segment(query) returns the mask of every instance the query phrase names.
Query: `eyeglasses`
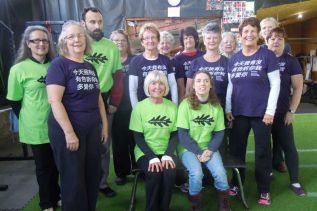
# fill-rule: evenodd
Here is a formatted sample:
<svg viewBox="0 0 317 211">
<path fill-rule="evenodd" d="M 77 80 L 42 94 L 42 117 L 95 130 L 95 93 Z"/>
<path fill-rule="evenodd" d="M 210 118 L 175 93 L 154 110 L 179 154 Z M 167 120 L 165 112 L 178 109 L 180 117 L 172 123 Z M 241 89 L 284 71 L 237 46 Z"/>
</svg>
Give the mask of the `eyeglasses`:
<svg viewBox="0 0 317 211">
<path fill-rule="evenodd" d="M 141 40 L 149 41 L 149 40 L 153 41 L 159 39 L 155 36 L 151 37 L 145 37 Z"/>
<path fill-rule="evenodd" d="M 77 34 L 72 34 L 65 36 L 65 39 L 70 40 L 74 40 L 76 38 L 80 39 L 85 37 L 85 34 L 83 33 L 79 33 Z"/>
<path fill-rule="evenodd" d="M 114 39 L 113 42 L 117 43 L 121 42 L 122 43 L 128 42 L 124 39 L 120 40 L 118 39 Z"/>
<path fill-rule="evenodd" d="M 33 39 L 28 41 L 31 43 L 36 44 L 40 44 L 42 41 L 43 44 L 47 44 L 50 42 L 46 39 Z"/>
</svg>

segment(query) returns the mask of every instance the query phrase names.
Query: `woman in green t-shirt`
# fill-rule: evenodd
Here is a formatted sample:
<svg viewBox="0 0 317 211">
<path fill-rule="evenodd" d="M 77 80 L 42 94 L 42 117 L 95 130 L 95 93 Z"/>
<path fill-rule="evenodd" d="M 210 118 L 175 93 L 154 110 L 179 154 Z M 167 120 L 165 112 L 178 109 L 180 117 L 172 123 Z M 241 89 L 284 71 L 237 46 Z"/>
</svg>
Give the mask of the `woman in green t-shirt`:
<svg viewBox="0 0 317 211">
<path fill-rule="evenodd" d="M 168 83 L 165 74 L 161 71 L 154 70 L 149 73 L 145 79 L 144 84 L 144 92 L 149 97 L 139 102 L 138 102 L 132 111 L 129 128 L 134 132 L 135 142 L 136 142 L 135 155 L 139 168 L 145 173 L 146 187 L 146 210 L 152 210 L 150 211 L 160 210 L 164 211 L 169 210 L 169 206 L 171 198 L 171 193 L 174 182 L 175 174 L 175 162 L 174 153 L 177 143 L 176 122 L 177 112 L 177 108 L 175 104 L 169 100 L 163 98 L 169 91 Z"/>
<path fill-rule="evenodd" d="M 22 38 L 15 64 L 11 69 L 8 81 L 8 88 L 7 99 L 11 101 L 13 110 L 19 120 L 19 134 L 20 142 L 30 145 L 33 153 L 36 169 L 36 176 L 39 187 L 39 196 L 40 200 L 39 204 L 42 210 L 53 211 L 53 207 L 55 207 L 60 199 L 60 190 L 58 182 L 59 174 L 54 159 L 48 135 L 48 129 L 47 122 L 50 109 L 48 102 L 45 81 L 49 64 L 54 57 L 54 48 L 50 33 L 44 26 L 28 26 L 25 31 Z"/>
<path fill-rule="evenodd" d="M 223 166 L 221 156 L 218 149 L 223 139 L 225 126 L 224 125 L 224 116 L 223 111 L 214 91 L 214 84 L 209 73 L 205 71 L 198 71 L 193 78 L 193 88 L 190 94 L 180 105 L 178 111 L 177 125 L 180 144 L 179 150 L 178 150 L 181 161 L 188 171 L 189 181 L 189 192 L 188 197 L 193 211 L 194 210 L 201 210 L 202 195 L 201 197 L 203 173 L 202 168 L 202 164 L 204 164 L 210 172 L 214 180 L 214 185 L 218 193 L 219 210 L 230 210 L 228 199 L 228 184 L 226 172 Z"/>
</svg>

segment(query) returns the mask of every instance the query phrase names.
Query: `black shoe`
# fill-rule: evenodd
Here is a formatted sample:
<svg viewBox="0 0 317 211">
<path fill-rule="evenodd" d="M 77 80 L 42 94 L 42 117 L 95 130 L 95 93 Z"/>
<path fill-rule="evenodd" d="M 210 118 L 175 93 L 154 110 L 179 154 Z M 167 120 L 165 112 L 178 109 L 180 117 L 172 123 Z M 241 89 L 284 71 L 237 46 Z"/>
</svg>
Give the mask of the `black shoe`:
<svg viewBox="0 0 317 211">
<path fill-rule="evenodd" d="M 118 185 L 122 185 L 126 184 L 126 177 L 117 177 L 115 181 L 116 184 Z"/>
<path fill-rule="evenodd" d="M 1 184 L 0 187 L 0 191 L 6 191 L 8 189 L 8 185 Z"/>
<path fill-rule="evenodd" d="M 112 197 L 116 196 L 116 192 L 109 187 L 105 187 L 107 188 L 99 189 L 100 193 L 101 192 L 107 197 Z"/>
</svg>

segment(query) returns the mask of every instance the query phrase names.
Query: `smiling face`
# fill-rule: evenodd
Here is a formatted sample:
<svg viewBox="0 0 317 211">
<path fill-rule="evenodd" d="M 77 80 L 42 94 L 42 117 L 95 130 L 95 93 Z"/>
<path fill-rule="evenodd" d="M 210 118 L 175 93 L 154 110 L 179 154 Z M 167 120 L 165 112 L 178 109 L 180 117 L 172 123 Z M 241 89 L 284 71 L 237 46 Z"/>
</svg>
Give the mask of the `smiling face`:
<svg viewBox="0 0 317 211">
<path fill-rule="evenodd" d="M 285 45 L 285 39 L 283 35 L 278 33 L 275 33 L 273 32 L 271 37 L 268 40 L 268 49 L 272 50 L 276 55 L 281 55 L 283 52 Z"/>
<path fill-rule="evenodd" d="M 225 53 L 229 55 L 233 53 L 234 53 L 234 52 L 236 48 L 236 43 L 235 39 L 231 36 L 228 35 L 224 37 L 223 38 L 221 42 L 221 45 L 222 49 Z"/>
<path fill-rule="evenodd" d="M 194 36 L 190 35 L 184 35 L 183 39 L 184 45 L 184 51 L 187 52 L 191 52 L 195 50 L 195 40 Z"/>
<path fill-rule="evenodd" d="M 243 27 L 241 34 L 241 40 L 243 47 L 256 47 L 259 39 L 259 33 L 257 27 L 254 27 L 250 25 L 245 25 L 247 26 Z"/>
<path fill-rule="evenodd" d="M 262 37 L 266 40 L 271 30 L 277 27 L 272 21 L 268 20 L 261 23 L 261 32 L 260 32 Z"/>
<path fill-rule="evenodd" d="M 163 39 L 159 42 L 158 47 L 159 53 L 165 55 L 169 55 L 170 51 L 171 53 L 172 47 L 173 47 L 171 42 L 167 39 Z"/>
<path fill-rule="evenodd" d="M 142 46 L 144 47 L 145 51 L 150 51 L 157 50 L 158 44 L 158 38 L 156 33 L 149 30 L 145 30 L 147 31 L 144 31 L 141 41 Z"/>
<path fill-rule="evenodd" d="M 155 99 L 159 99 L 163 98 L 163 97 L 165 93 L 166 88 L 164 83 L 160 81 L 152 81 L 149 83 L 148 90 L 151 98 Z"/>
<path fill-rule="evenodd" d="M 84 55 L 84 54 L 86 47 L 86 39 L 85 34 L 83 30 L 80 26 L 76 25 L 69 25 L 65 30 L 65 34 L 66 34 L 64 38 L 66 41 L 66 47 L 68 51 L 68 55 L 72 57 L 75 56 L 77 57 L 78 55 L 80 56 Z"/>
<path fill-rule="evenodd" d="M 125 37 L 125 36 L 119 33 L 114 34 L 111 38 L 112 40 L 115 44 L 116 44 L 120 51 L 121 52 L 127 53 L 128 47 L 128 42 Z"/>
<path fill-rule="evenodd" d="M 207 52 L 208 51 L 218 50 L 221 38 L 219 33 L 212 32 L 208 32 L 204 34 L 203 38 L 204 44 L 206 48 Z"/>
<path fill-rule="evenodd" d="M 193 88 L 194 89 L 196 94 L 198 97 L 199 98 L 205 98 L 207 99 L 209 95 L 210 90 L 212 87 L 210 77 L 208 74 L 209 73 L 198 73 L 195 77 L 194 79 Z"/>
<path fill-rule="evenodd" d="M 40 30 L 36 30 L 32 32 L 31 31 L 28 42 L 27 43 L 28 48 L 30 48 L 32 55 L 33 58 L 46 57 L 47 54 L 49 49 L 49 44 L 48 37 L 46 33 Z"/>
</svg>

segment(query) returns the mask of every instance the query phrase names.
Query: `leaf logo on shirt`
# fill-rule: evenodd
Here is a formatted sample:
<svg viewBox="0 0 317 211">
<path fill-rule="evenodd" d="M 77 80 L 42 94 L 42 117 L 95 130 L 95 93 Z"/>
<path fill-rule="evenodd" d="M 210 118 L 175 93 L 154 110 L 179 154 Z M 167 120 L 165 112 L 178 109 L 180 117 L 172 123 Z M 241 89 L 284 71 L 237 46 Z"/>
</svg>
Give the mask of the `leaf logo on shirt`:
<svg viewBox="0 0 317 211">
<path fill-rule="evenodd" d="M 100 54 L 96 53 L 93 54 L 88 56 L 87 55 L 86 60 L 87 60 L 91 62 L 99 64 L 100 63 L 104 63 L 109 59 L 101 53 Z"/>
<path fill-rule="evenodd" d="M 154 126 L 158 126 L 163 127 L 165 124 L 165 126 L 169 126 L 170 123 L 172 123 L 170 119 L 165 116 L 162 116 L 162 117 L 159 115 L 160 116 L 154 117 L 150 120 L 147 122 L 154 125 Z"/>
<path fill-rule="evenodd" d="M 212 121 L 213 123 L 214 121 L 213 117 L 210 117 L 210 115 L 206 115 L 202 114 L 201 116 L 197 116 L 194 120 L 193 118 L 193 122 L 197 123 L 197 124 L 205 126 L 205 124 L 211 125 Z"/>
<path fill-rule="evenodd" d="M 43 77 L 42 75 L 39 79 L 36 80 L 40 83 L 44 83 L 45 85 L 46 81 L 46 76 Z"/>
</svg>

